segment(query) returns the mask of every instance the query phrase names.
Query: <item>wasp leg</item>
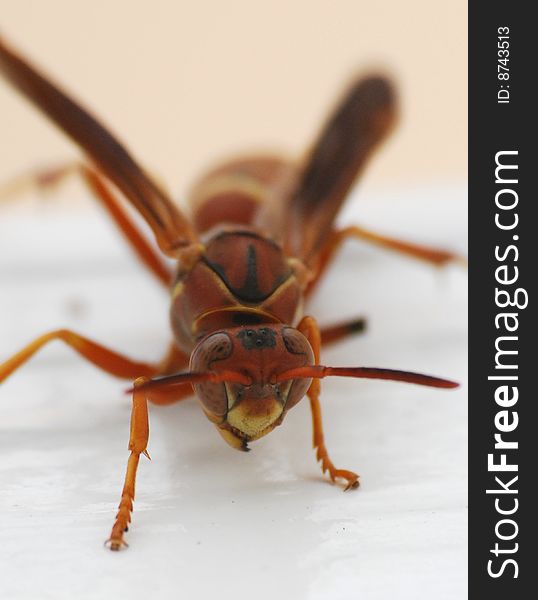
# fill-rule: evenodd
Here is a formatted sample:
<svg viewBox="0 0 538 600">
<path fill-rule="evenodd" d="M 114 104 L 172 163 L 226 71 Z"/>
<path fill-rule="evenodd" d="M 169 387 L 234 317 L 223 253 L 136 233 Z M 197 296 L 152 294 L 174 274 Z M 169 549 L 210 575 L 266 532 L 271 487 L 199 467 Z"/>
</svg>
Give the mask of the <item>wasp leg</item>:
<svg viewBox="0 0 538 600">
<path fill-rule="evenodd" d="M 67 344 L 84 358 L 102 370 L 110 374 L 121 378 L 132 379 L 141 376 L 149 376 L 156 375 L 161 373 L 159 366 L 131 360 L 70 330 L 62 329 L 44 334 L 36 339 L 6 361 L 0 365 L 0 383 L 4 380 L 31 358 L 39 349 L 49 342 L 55 340 L 61 340 Z"/>
<path fill-rule="evenodd" d="M 54 340 L 60 340 L 67 344 L 76 351 L 84 358 L 102 370 L 120 378 L 131 379 L 141 376 L 168 375 L 184 369 L 188 364 L 188 356 L 178 349 L 176 345 L 172 343 L 165 358 L 155 365 L 131 360 L 70 330 L 60 329 L 40 336 L 6 361 L 0 364 L 0 383 L 6 379 L 26 362 L 40 349 L 46 344 Z M 191 389 L 189 384 L 186 388 Z"/>
<path fill-rule="evenodd" d="M 307 290 L 308 295 L 326 271 L 343 242 L 350 238 L 359 239 L 409 256 L 439 267 L 451 262 L 456 262 L 466 265 L 466 259 L 458 254 L 441 249 L 432 248 L 388 237 L 359 226 L 350 226 L 340 230 L 332 231 L 320 250 L 317 261 L 317 273 Z"/>
<path fill-rule="evenodd" d="M 166 286 L 171 285 L 172 275 L 170 270 L 139 229 L 110 189 L 104 178 L 94 170 L 83 164 L 77 163 L 70 163 L 51 168 L 38 170 L 20 176 L 0 188 L 0 199 L 18 194 L 26 188 L 32 186 L 36 186 L 40 189 L 46 190 L 58 185 L 71 175 L 77 174 L 87 186 L 92 194 L 104 207 L 143 264 Z"/>
<path fill-rule="evenodd" d="M 147 451 L 147 445 L 149 437 L 149 426 L 147 402 L 145 392 L 137 390 L 138 386 L 149 379 L 141 377 L 134 382 L 133 400 L 130 429 L 130 438 L 128 448 L 130 452 L 122 494 L 114 524 L 109 538 L 106 543 L 113 552 L 127 546 L 124 537 L 124 533 L 127 529 L 130 522 L 133 509 L 133 503 L 135 496 L 135 483 L 140 454 L 144 454 L 149 458 Z"/>
<path fill-rule="evenodd" d="M 320 330 L 321 344 L 324 345 L 336 342 L 350 335 L 364 332 L 366 328 L 366 320 L 363 318 L 356 318 L 348 321 L 342 322 L 331 326 L 325 327 Z"/>
<path fill-rule="evenodd" d="M 118 512 L 108 543 L 113 551 L 127 545 L 123 539 L 123 533 L 128 525 L 133 506 L 136 472 L 141 453 L 148 455 L 146 449 L 149 433 L 146 393 L 135 389 L 142 383 L 149 381 L 147 376 L 170 373 L 187 362 L 185 355 L 173 345 L 164 359 L 158 366 L 133 361 L 82 336 L 69 330 L 57 330 L 39 337 L 5 362 L 0 365 L 0 383 L 26 362 L 45 344 L 55 339 L 62 340 L 86 359 L 102 370 L 119 377 L 130 379 L 137 377 L 134 387 L 129 448 L 131 454 L 128 461 L 126 477 Z M 179 392 L 175 390 L 173 394 L 162 392 L 152 392 L 150 400 L 156 404 L 167 404 L 181 400 L 193 394 L 190 384 Z"/>
<path fill-rule="evenodd" d="M 313 446 L 316 451 L 316 459 L 321 462 L 322 473 L 328 471 L 330 478 L 334 483 L 337 478 L 344 479 L 347 483 L 345 491 L 359 486 L 359 476 L 355 473 L 349 470 L 337 469 L 332 462 L 329 456 L 325 445 L 322 422 L 321 408 L 319 400 L 320 390 L 320 380 L 314 378 L 307 393 L 310 401 L 313 423 Z M 319 364 L 321 341 L 320 331 L 314 318 L 307 316 L 302 319 L 297 328 L 309 341 L 313 350 L 316 364 Z"/>
</svg>

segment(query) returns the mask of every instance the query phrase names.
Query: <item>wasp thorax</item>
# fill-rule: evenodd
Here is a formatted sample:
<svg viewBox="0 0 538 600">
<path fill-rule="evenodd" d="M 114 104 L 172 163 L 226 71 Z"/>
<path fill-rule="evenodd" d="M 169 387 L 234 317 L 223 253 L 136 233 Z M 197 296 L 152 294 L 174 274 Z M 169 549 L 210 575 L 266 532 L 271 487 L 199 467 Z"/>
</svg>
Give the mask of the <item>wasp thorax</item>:
<svg viewBox="0 0 538 600">
<path fill-rule="evenodd" d="M 303 378 L 278 382 L 277 376 L 287 370 L 313 364 L 313 352 L 307 339 L 297 330 L 289 326 L 275 325 L 260 325 L 234 328 L 213 333 L 201 340 L 192 352 L 190 370 L 194 372 L 225 372 L 238 373 L 248 380 L 249 384 L 227 381 L 216 383 L 206 382 L 195 384 L 194 388 L 208 418 L 216 424 L 226 441 L 236 448 L 245 449 L 247 442 L 262 437 L 283 421 L 286 412 L 304 396 L 310 384 L 310 379 Z"/>
</svg>

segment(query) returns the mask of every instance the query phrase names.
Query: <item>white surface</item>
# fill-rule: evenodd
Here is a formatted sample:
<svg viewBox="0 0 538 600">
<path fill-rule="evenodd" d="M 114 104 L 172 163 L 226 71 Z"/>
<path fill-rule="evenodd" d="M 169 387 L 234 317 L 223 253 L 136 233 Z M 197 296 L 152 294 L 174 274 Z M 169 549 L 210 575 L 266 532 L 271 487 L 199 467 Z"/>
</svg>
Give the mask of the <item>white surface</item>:
<svg viewBox="0 0 538 600">
<path fill-rule="evenodd" d="M 126 466 L 130 402 L 122 392 L 126 385 L 99 372 L 57 342 L 44 350 L 0 388 L 0 597 L 4 599 L 193 598 L 322 599 L 460 599 L 466 597 L 466 387 L 450 392 L 397 383 L 335 379 L 323 382 L 324 419 L 328 449 L 337 466 L 361 473 L 361 489 L 346 493 L 325 481 L 312 453 L 309 407 L 304 400 L 289 414 L 281 427 L 255 444 L 247 455 L 227 447 L 193 401 L 151 410 L 150 462 L 142 459 L 128 551 L 114 554 L 102 548 L 115 514 Z M 65 325 L 137 358 L 157 359 L 168 342 L 166 294 L 140 268 L 96 207 L 79 212 L 57 205 L 45 207 L 34 204 L 26 208 L 0 206 L 0 360 L 40 333 Z M 369 317 L 368 332 L 324 351 L 324 364 L 382 366 L 420 371 L 466 381 L 466 271 L 454 266 L 439 272 L 427 266 L 359 243 L 349 243 L 308 310 L 324 324 L 359 314 Z M 433 244 L 465 252 L 465 193 L 463 188 L 438 188 L 380 194 L 361 193 L 342 218 Z"/>
</svg>

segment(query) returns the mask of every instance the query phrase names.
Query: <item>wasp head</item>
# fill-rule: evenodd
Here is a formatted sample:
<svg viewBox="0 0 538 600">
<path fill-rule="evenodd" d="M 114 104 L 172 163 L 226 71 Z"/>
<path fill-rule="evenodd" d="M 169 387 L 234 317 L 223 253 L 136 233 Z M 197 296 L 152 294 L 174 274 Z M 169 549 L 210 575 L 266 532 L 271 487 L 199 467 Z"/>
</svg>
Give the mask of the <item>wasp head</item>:
<svg viewBox="0 0 538 600">
<path fill-rule="evenodd" d="M 240 381 L 223 379 L 219 382 L 204 381 L 192 384 L 208 418 L 215 423 L 226 441 L 237 449 L 247 450 L 247 442 L 260 438 L 282 422 L 286 412 L 303 397 L 311 383 L 311 378 L 301 378 L 282 381 L 276 380 L 279 374 L 290 369 L 312 365 L 314 357 L 310 344 L 300 332 L 290 326 L 272 325 L 261 325 L 222 330 L 211 334 L 200 341 L 191 355 L 190 370 L 194 372 L 233 373 L 240 374 Z"/>
</svg>

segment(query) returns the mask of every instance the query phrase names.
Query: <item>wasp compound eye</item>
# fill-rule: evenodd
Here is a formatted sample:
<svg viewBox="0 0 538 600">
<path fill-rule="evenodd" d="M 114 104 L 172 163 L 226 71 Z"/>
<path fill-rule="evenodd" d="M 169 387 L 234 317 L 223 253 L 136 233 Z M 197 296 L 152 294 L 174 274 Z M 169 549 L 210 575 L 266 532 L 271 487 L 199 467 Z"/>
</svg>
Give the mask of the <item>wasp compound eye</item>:
<svg viewBox="0 0 538 600">
<path fill-rule="evenodd" d="M 218 332 L 202 340 L 195 348 L 191 356 L 190 365 L 190 370 L 194 372 L 203 372 L 212 371 L 216 369 L 219 362 L 225 360 L 232 354 L 233 346 L 232 341 L 229 335 L 223 332 Z M 226 414 L 227 410 L 227 398 L 225 386 L 223 382 L 216 383 L 206 382 L 194 384 L 194 388 L 198 397 L 205 409 L 215 416 L 220 417 Z"/>
</svg>

